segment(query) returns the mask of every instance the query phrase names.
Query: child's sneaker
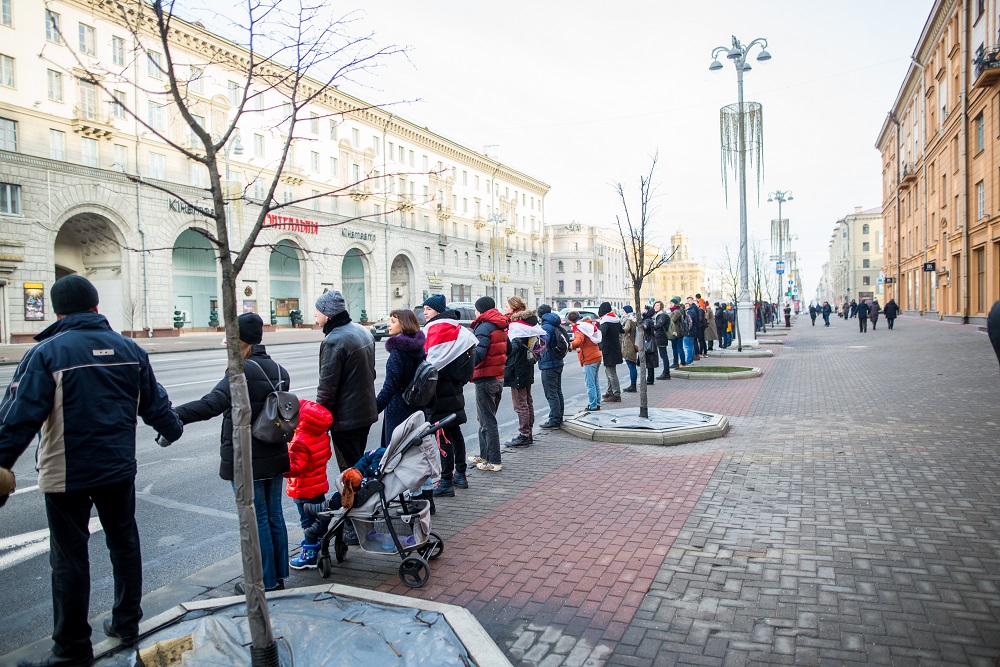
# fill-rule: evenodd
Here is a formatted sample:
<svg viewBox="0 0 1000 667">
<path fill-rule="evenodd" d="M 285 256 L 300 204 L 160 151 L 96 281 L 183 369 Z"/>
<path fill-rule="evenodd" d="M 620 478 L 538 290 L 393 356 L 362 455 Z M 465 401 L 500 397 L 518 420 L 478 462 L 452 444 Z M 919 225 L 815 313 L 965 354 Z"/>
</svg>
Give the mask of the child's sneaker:
<svg viewBox="0 0 1000 667">
<path fill-rule="evenodd" d="M 290 560 L 289 567 L 296 570 L 312 569 L 316 568 L 319 556 L 318 552 L 320 547 L 320 543 L 312 544 L 306 544 L 303 542 L 301 551 L 298 557 Z"/>
</svg>

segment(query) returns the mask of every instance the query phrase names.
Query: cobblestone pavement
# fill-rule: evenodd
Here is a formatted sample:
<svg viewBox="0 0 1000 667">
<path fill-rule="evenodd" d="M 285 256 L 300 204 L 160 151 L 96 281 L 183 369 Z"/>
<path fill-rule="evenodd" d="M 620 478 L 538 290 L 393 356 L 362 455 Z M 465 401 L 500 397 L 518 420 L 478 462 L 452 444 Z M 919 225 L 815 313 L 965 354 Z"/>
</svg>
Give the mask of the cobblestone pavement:
<svg viewBox="0 0 1000 667">
<path fill-rule="evenodd" d="M 592 665 L 894 664 L 996 664 L 1000 651 L 1000 460 L 997 454 L 1000 413 L 1000 373 L 986 336 L 971 328 L 902 318 L 895 329 L 858 334 L 856 324 L 835 319 L 831 328 L 813 327 L 801 317 L 769 359 L 752 359 L 764 372 L 763 378 L 737 381 L 657 381 L 650 394 L 653 404 L 718 412 L 731 416 L 732 429 L 725 439 L 667 448 L 583 442 L 561 433 L 542 432 L 529 450 L 504 455 L 502 473 L 469 472 L 470 489 L 437 501 L 434 529 L 447 539 L 444 554 L 431 565 L 431 580 L 421 589 L 406 589 L 397 579 L 398 558 L 367 556 L 352 548 L 344 565 L 335 565 L 331 581 L 463 605 L 470 609 L 515 664 L 549 667 Z M 318 584 L 319 574 L 294 572 L 287 585 Z M 229 584 L 209 589 L 202 598 L 232 594 Z M 230 578 L 239 572 L 234 560 L 216 569 Z M 625 395 L 624 407 L 638 402 L 634 395 Z"/>
</svg>

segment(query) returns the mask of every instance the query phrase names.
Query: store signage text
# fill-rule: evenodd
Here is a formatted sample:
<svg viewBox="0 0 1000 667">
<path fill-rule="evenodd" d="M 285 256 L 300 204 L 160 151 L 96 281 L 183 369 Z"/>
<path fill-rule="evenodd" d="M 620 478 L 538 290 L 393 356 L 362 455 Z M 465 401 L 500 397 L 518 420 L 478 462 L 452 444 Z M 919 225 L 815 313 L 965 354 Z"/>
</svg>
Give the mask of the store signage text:
<svg viewBox="0 0 1000 667">
<path fill-rule="evenodd" d="M 210 217 L 213 215 L 211 211 L 187 203 L 181 200 L 172 198 L 173 199 L 168 199 L 168 209 L 171 211 L 189 214 L 199 213 L 199 214 Z"/>
<path fill-rule="evenodd" d="M 311 234 L 318 234 L 319 228 L 319 223 L 291 217 L 272 214 L 267 214 L 263 227 L 271 227 Z"/>
<path fill-rule="evenodd" d="M 373 242 L 377 239 L 375 233 L 357 231 L 355 230 L 342 229 L 341 232 L 344 237 L 366 241 Z"/>
</svg>

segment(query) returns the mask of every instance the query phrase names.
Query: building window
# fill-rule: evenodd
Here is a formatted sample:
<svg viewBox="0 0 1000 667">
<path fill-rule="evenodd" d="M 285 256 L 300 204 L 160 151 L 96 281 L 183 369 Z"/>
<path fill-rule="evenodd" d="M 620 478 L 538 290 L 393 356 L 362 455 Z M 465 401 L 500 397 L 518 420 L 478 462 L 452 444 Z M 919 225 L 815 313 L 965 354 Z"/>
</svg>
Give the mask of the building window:
<svg viewBox="0 0 1000 667">
<path fill-rule="evenodd" d="M 314 211 L 321 211 L 321 205 L 320 192 L 317 190 L 311 190 L 312 203 L 312 207 Z"/>
<path fill-rule="evenodd" d="M 309 131 L 311 134 L 318 135 L 319 133 L 319 116 L 315 113 L 311 112 L 309 119 Z"/>
<path fill-rule="evenodd" d="M 263 201 L 267 194 L 267 188 L 265 182 L 263 178 L 258 178 L 254 180 L 254 198 L 259 201 Z"/>
<path fill-rule="evenodd" d="M 95 39 L 95 32 L 93 27 L 80 23 L 79 26 L 79 51 L 84 54 L 92 56 L 96 54 Z"/>
<path fill-rule="evenodd" d="M 557 266 L 557 272 L 564 272 L 564 262 L 562 261 L 558 261 Z"/>
<path fill-rule="evenodd" d="M 114 159 L 113 168 L 123 173 L 128 172 L 128 158 L 127 147 L 124 145 L 115 144 L 113 148 L 113 157 Z"/>
<path fill-rule="evenodd" d="M 868 259 L 863 259 L 862 262 L 862 268 L 870 268 L 870 260 Z"/>
<path fill-rule="evenodd" d="M 20 192 L 20 185 L 5 183 L 0 183 L 0 214 L 20 215 L 21 211 Z"/>
<path fill-rule="evenodd" d="M 870 276 L 863 276 L 862 279 L 862 285 L 865 286 L 869 286 L 870 284 Z"/>
<path fill-rule="evenodd" d="M 338 128 L 337 120 L 331 119 L 329 121 L 329 139 L 335 141 L 337 140 Z"/>
<path fill-rule="evenodd" d="M 123 38 L 112 36 L 112 60 L 114 65 L 119 66 L 124 66 L 124 57 L 125 43 Z"/>
<path fill-rule="evenodd" d="M 378 156 L 380 149 L 380 138 L 373 135 L 372 140 L 372 146 L 374 154 Z"/>
<path fill-rule="evenodd" d="M 161 64 L 161 53 L 151 50 L 147 52 L 147 72 L 149 77 L 159 80 L 163 78 L 163 72 Z"/>
<path fill-rule="evenodd" d="M 330 159 L 330 172 L 331 178 L 339 179 L 339 163 L 338 158 L 332 157 Z"/>
<path fill-rule="evenodd" d="M 190 91 L 200 95 L 203 94 L 204 88 L 204 84 L 203 77 L 204 69 L 191 65 L 188 86 Z"/>
<path fill-rule="evenodd" d="M 311 168 L 313 172 L 317 174 L 320 173 L 320 154 L 315 151 L 311 151 Z"/>
<path fill-rule="evenodd" d="M 81 164 L 90 167 L 99 167 L 98 141 L 94 139 L 86 137 L 81 137 Z"/>
<path fill-rule="evenodd" d="M 985 136 L 984 113 L 982 112 L 975 118 L 976 135 L 976 147 L 977 153 L 984 150 L 985 146 Z"/>
<path fill-rule="evenodd" d="M 85 81 L 80 81 L 78 85 L 78 116 L 83 119 L 93 120 L 97 120 L 97 88 L 95 84 Z"/>
<path fill-rule="evenodd" d="M 360 166 L 357 164 L 352 164 L 352 171 L 351 169 L 352 177 L 352 182 L 356 184 L 360 181 Z"/>
<path fill-rule="evenodd" d="M 582 263 L 580 260 L 576 260 L 575 263 L 575 271 L 578 272 L 582 271 Z"/>
<path fill-rule="evenodd" d="M 154 102 L 148 102 L 148 121 L 151 128 L 161 131 L 165 130 L 164 113 L 164 109 L 162 105 Z"/>
<path fill-rule="evenodd" d="M 986 312 L 986 269 L 985 248 L 978 248 L 973 251 L 976 276 L 976 301 L 977 303 L 976 312 Z"/>
<path fill-rule="evenodd" d="M 0 24 L 8 27 L 12 27 L 12 17 L 11 0 L 0 0 Z"/>
<path fill-rule="evenodd" d="M 63 84 L 62 73 L 54 70 L 47 70 L 47 79 L 48 101 L 63 102 Z"/>
<path fill-rule="evenodd" d="M 352 142 L 351 140 L 352 145 L 356 148 L 360 147 L 360 130 L 356 128 L 351 130 Z"/>
<path fill-rule="evenodd" d="M 253 137 L 254 157 L 260 158 L 264 157 L 265 149 L 265 140 L 263 135 L 258 134 L 254 134 Z"/>
<path fill-rule="evenodd" d="M 558 293 L 563 295 L 564 291 L 564 281 L 559 279 L 558 284 Z"/>
<path fill-rule="evenodd" d="M 60 43 L 61 31 L 61 16 L 57 13 L 47 10 L 45 12 L 45 26 L 46 40 L 53 43 Z"/>
<path fill-rule="evenodd" d="M 294 199 L 294 190 L 293 186 L 289 185 L 285 185 L 283 192 L 283 202 L 286 204 L 291 203 Z"/>
<path fill-rule="evenodd" d="M 976 185 L 977 211 L 977 219 L 981 219 L 986 216 L 985 205 L 985 188 L 984 181 L 980 180 Z"/>
<path fill-rule="evenodd" d="M 65 137 L 65 133 L 51 128 L 49 132 L 50 140 L 50 158 L 54 160 L 65 161 L 65 154 L 66 148 Z"/>
<path fill-rule="evenodd" d="M 870 250 L 870 242 L 863 242 L 862 247 L 862 251 L 865 252 L 869 252 Z"/>
<path fill-rule="evenodd" d="M 113 100 L 112 105 L 113 117 L 120 119 L 124 119 L 126 114 L 125 108 L 127 97 L 124 91 L 116 90 L 112 92 Z"/>
<path fill-rule="evenodd" d="M 240 104 L 240 87 L 238 83 L 231 80 L 227 82 L 227 98 L 231 106 L 236 107 Z"/>
<path fill-rule="evenodd" d="M 1 54 L 0 55 L 0 86 L 11 88 L 15 88 L 15 74 L 14 67 L 15 63 L 14 58 Z"/>
<path fill-rule="evenodd" d="M 0 151 L 9 151 L 12 153 L 17 150 L 17 122 L 6 118 L 0 118 Z"/>
<path fill-rule="evenodd" d="M 864 224 L 862 228 L 862 234 L 867 235 L 870 233 L 870 227 L 868 224 Z"/>
<path fill-rule="evenodd" d="M 190 184 L 195 187 L 201 188 L 205 187 L 207 178 L 206 179 L 207 174 L 205 166 L 196 162 L 191 162 L 189 168 L 190 180 Z"/>
<path fill-rule="evenodd" d="M 165 180 L 165 156 L 161 154 L 151 153 L 149 155 L 149 176 L 154 179 Z"/>
<path fill-rule="evenodd" d="M 579 294 L 582 290 L 582 281 L 580 280 L 575 280 L 575 292 Z"/>
</svg>

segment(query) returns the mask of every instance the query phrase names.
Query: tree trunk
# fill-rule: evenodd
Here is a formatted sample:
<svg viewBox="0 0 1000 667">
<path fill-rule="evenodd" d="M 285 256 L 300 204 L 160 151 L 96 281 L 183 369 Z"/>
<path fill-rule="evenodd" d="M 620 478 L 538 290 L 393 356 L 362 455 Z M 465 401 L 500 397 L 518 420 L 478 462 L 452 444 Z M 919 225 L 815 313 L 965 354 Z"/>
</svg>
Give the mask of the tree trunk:
<svg viewBox="0 0 1000 667">
<path fill-rule="evenodd" d="M 639 361 L 639 386 L 640 418 L 648 418 L 648 393 L 646 380 L 647 374 L 647 364 L 645 350 L 645 334 L 640 310 L 641 302 L 639 297 L 641 284 L 635 288 L 635 301 L 634 308 L 638 324 L 637 331 L 637 345 L 639 349 L 637 357 Z"/>
</svg>

